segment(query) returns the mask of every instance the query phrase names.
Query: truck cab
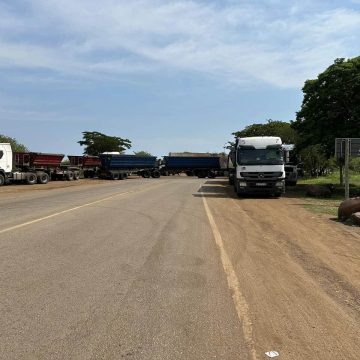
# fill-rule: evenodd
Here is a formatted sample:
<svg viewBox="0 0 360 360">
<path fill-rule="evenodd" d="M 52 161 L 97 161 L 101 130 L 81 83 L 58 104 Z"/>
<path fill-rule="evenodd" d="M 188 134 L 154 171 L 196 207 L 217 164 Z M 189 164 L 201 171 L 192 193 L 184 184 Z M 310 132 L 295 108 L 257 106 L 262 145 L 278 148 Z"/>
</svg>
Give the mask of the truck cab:
<svg viewBox="0 0 360 360">
<path fill-rule="evenodd" d="M 282 143 L 281 138 L 277 137 L 248 137 L 246 138 L 237 138 L 234 146 L 230 154 L 231 160 L 234 166 L 232 174 L 229 174 L 231 183 L 233 183 L 235 191 L 239 197 L 246 194 L 258 194 L 271 195 L 279 197 L 285 190 L 285 173 Z"/>
<path fill-rule="evenodd" d="M 0 143 L 0 185 L 4 184 L 8 176 L 12 171 L 13 165 L 13 155 L 10 143 Z"/>
</svg>

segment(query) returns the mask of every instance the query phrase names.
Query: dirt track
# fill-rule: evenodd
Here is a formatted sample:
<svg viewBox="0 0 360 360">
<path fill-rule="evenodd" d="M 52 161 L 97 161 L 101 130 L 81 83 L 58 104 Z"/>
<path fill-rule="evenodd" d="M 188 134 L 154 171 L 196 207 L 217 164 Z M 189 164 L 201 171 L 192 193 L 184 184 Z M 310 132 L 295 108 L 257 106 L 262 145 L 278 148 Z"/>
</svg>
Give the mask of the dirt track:
<svg viewBox="0 0 360 360">
<path fill-rule="evenodd" d="M 275 199 L 238 199 L 234 197 L 232 190 L 220 181 L 215 185 L 210 182 L 202 187 L 239 279 L 243 294 L 249 306 L 255 349 L 262 355 L 265 349 L 279 351 L 282 359 L 359 359 L 360 353 L 360 234 L 358 229 L 345 226 L 323 216 L 313 214 L 302 208 L 301 200 L 289 198 Z"/>
</svg>

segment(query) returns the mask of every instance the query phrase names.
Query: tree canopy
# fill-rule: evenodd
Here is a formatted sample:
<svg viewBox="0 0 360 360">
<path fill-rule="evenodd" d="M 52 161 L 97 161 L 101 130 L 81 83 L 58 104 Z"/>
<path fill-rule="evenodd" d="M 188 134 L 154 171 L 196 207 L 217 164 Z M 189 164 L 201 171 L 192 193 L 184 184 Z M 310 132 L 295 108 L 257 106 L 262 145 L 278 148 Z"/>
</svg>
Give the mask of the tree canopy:
<svg viewBox="0 0 360 360">
<path fill-rule="evenodd" d="M 315 79 L 306 81 L 303 90 L 304 96 L 301 109 L 297 114 L 296 119 L 292 124 L 292 128 L 296 130 L 299 134 L 298 143 L 298 148 L 303 149 L 310 145 L 322 144 L 325 152 L 328 157 L 334 154 L 334 145 L 336 137 L 360 137 L 360 56 L 352 59 L 338 59 Z"/>
<path fill-rule="evenodd" d="M 13 152 L 27 152 L 28 150 L 28 148 L 24 145 L 20 143 L 14 138 L 4 135 L 0 134 L 0 142 L 3 143 L 10 143 Z"/>
<path fill-rule="evenodd" d="M 134 152 L 134 155 L 138 156 L 149 157 L 153 156 L 152 154 L 146 151 L 136 151 L 138 152 Z"/>
<path fill-rule="evenodd" d="M 91 132 L 87 131 L 83 131 L 83 140 L 77 141 L 81 146 L 85 146 L 84 154 L 93 156 L 97 156 L 104 152 L 122 152 L 127 149 L 131 148 L 131 141 L 127 139 L 124 139 L 120 137 L 110 136 L 95 131 Z"/>
<path fill-rule="evenodd" d="M 292 144 L 296 143 L 297 137 L 296 131 L 292 128 L 290 123 L 276 120 L 269 119 L 266 124 L 253 124 L 246 127 L 243 130 L 232 133 L 237 137 L 241 137 L 264 136 L 277 136 L 281 138 L 283 143 Z"/>
</svg>

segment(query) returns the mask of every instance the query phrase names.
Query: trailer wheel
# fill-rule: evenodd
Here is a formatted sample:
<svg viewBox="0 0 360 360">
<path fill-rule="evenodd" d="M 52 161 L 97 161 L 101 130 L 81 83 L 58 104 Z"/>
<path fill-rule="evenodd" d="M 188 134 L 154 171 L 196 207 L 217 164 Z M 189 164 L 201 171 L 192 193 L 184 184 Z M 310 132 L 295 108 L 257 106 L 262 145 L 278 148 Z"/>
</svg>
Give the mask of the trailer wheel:
<svg viewBox="0 0 360 360">
<path fill-rule="evenodd" d="M 68 171 L 66 174 L 66 179 L 69 181 L 73 181 L 74 179 L 74 173 L 72 171 Z"/>
<path fill-rule="evenodd" d="M 48 174 L 44 172 L 45 173 L 41 173 L 37 175 L 37 182 L 40 184 L 47 184 L 49 181 L 49 176 Z"/>
<path fill-rule="evenodd" d="M 5 178 L 3 174 L 0 174 L 0 186 L 3 186 L 5 183 Z"/>
<path fill-rule="evenodd" d="M 120 173 L 119 176 L 119 180 L 122 180 L 126 179 L 126 174 L 124 173 Z"/>
<path fill-rule="evenodd" d="M 211 179 L 215 178 L 216 176 L 215 172 L 211 171 L 209 171 L 207 175 L 208 178 Z"/>
<path fill-rule="evenodd" d="M 112 173 L 111 176 L 112 180 L 119 180 L 119 173 Z"/>
<path fill-rule="evenodd" d="M 153 172 L 152 170 L 151 177 L 154 178 L 160 178 L 160 172 L 158 170 L 154 170 Z"/>
<path fill-rule="evenodd" d="M 37 178 L 36 174 L 32 173 L 28 173 L 26 177 L 26 182 L 28 185 L 32 185 L 36 184 L 37 180 Z"/>
<path fill-rule="evenodd" d="M 145 171 L 143 172 L 142 173 L 142 177 L 145 178 L 150 178 L 150 172 L 149 171 Z"/>
<path fill-rule="evenodd" d="M 199 179 L 200 178 L 205 178 L 207 174 L 206 173 L 205 171 L 199 171 L 197 175 Z"/>
</svg>

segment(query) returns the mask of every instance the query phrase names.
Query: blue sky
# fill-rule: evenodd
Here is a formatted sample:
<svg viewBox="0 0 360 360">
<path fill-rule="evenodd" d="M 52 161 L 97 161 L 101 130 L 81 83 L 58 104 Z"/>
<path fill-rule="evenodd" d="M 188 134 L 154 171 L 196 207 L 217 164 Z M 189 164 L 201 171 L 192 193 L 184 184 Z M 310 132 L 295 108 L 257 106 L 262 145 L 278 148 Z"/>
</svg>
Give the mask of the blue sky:
<svg viewBox="0 0 360 360">
<path fill-rule="evenodd" d="M 98 131 L 111 135 L 129 138 L 133 143 L 133 150 L 146 150 L 158 156 L 164 155 L 171 151 L 221 151 L 233 132 L 253 123 L 261 123 L 269 119 L 290 121 L 301 106 L 302 94 L 301 89 L 305 80 L 316 76 L 339 57 L 349 58 L 359 56 L 360 14 L 360 0 L 345 1 L 304 0 L 300 1 L 258 0 L 250 1 L 220 0 L 130 0 L 0 0 L 0 133 L 14 137 L 34 151 L 82 154 L 82 149 L 76 142 L 82 138 L 82 131 Z"/>
</svg>

